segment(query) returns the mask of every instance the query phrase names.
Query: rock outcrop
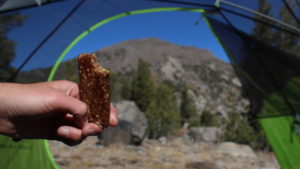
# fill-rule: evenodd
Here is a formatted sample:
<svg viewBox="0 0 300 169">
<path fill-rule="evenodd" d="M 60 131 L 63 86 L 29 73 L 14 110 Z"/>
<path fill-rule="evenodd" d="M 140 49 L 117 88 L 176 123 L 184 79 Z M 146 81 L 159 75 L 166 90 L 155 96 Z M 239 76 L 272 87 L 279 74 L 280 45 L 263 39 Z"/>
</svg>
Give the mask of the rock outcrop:
<svg viewBox="0 0 300 169">
<path fill-rule="evenodd" d="M 134 102 L 130 101 L 122 101 L 114 104 L 118 112 L 119 124 L 117 127 L 105 129 L 100 136 L 101 142 L 105 145 L 117 143 L 128 144 L 137 144 L 135 145 L 141 144 L 145 136 L 148 124 L 147 125 L 147 120 L 145 116 L 139 109 Z"/>
<path fill-rule="evenodd" d="M 228 63 L 222 61 L 215 56 L 208 50 L 187 46 L 181 46 L 157 39 L 151 38 L 146 39 L 136 39 L 122 42 L 100 50 L 96 51 L 96 55 L 100 61 L 102 66 L 121 76 L 130 77 L 137 68 L 138 60 L 142 59 L 148 63 L 156 80 L 161 81 L 171 81 L 177 85 L 186 83 L 189 87 L 194 99 L 198 115 L 204 111 L 208 111 L 215 114 L 219 114 L 226 118 L 228 113 L 247 113 L 249 110 L 249 101 L 243 97 L 241 89 L 241 84 L 233 70 L 232 66 Z M 54 79 L 67 79 L 75 81 L 78 73 L 76 59 L 62 63 L 57 72 Z M 24 72 L 19 81 L 25 83 L 42 80 L 46 80 L 50 69 L 40 69 L 28 72 Z"/>
<path fill-rule="evenodd" d="M 217 143 L 219 141 L 222 134 L 222 130 L 220 128 L 216 127 L 193 127 L 189 130 L 188 135 L 189 137 L 192 141 L 197 142 L 204 142 Z"/>
</svg>

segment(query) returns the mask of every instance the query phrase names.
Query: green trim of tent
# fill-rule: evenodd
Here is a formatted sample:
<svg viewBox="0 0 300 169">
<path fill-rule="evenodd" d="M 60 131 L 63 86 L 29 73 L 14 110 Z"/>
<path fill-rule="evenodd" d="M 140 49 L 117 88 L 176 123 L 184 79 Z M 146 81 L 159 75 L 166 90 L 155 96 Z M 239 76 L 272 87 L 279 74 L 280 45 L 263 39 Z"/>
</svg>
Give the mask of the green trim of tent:
<svg viewBox="0 0 300 169">
<path fill-rule="evenodd" d="M 43 141 L 47 155 L 50 161 L 54 168 L 55 169 L 60 169 L 55 161 L 50 149 L 49 145 L 48 140 L 43 140 Z"/>
<path fill-rule="evenodd" d="M 291 159 L 290 157 L 291 155 L 287 156 L 286 153 L 296 152 L 297 155 L 300 151 L 300 147 L 294 145 L 299 145 L 300 139 L 296 136 L 294 140 L 296 142 L 291 144 L 287 143 L 288 139 L 290 141 L 291 135 L 291 129 L 290 124 L 292 124 L 292 117 L 277 117 L 275 118 L 270 118 L 260 119 L 259 121 L 266 134 L 268 139 L 270 143 L 273 148 L 279 162 L 283 169 L 299 169 L 300 163 L 295 154 Z M 205 10 L 201 9 L 177 8 L 156 8 L 150 9 L 140 10 L 129 12 L 124 13 L 108 18 L 97 23 L 82 33 L 71 42 L 68 46 L 62 53 L 57 60 L 50 73 L 48 80 L 49 81 L 53 80 L 55 74 L 59 66 L 63 59 L 72 48 L 83 38 L 96 29 L 114 20 L 130 15 L 157 12 L 177 11 L 196 12 L 204 13 L 204 18 L 206 23 L 212 32 L 219 43 L 224 49 L 229 57 L 235 62 L 237 66 L 239 66 L 242 73 L 247 77 L 256 88 L 260 91 L 264 93 L 260 86 L 253 81 L 251 77 L 249 77 L 247 73 L 243 71 L 243 69 L 239 65 L 237 61 L 234 60 L 234 57 L 231 57 L 230 51 L 228 51 L 216 34 L 214 30 L 205 15 Z M 269 100 L 265 100 L 266 105 L 270 105 Z M 266 109 L 261 110 L 266 112 Z M 279 126 L 277 124 L 283 124 Z M 292 151 L 296 149 L 298 151 Z M 289 146 L 286 145 L 289 144 Z"/>
<path fill-rule="evenodd" d="M 232 56 L 231 52 L 226 47 L 217 35 L 215 31 L 209 21 L 205 15 L 205 12 L 204 15 L 203 14 L 206 23 L 213 34 L 214 36 L 222 47 L 226 53 L 227 55 L 236 66 L 238 66 L 239 69 L 243 74 L 251 83 L 252 84 L 261 92 L 264 93 L 263 89 L 260 88 L 258 84 L 254 82 L 254 80 L 250 77 L 249 76 L 242 68 L 242 67 L 237 60 L 233 57 Z"/>
<path fill-rule="evenodd" d="M 13 141 L 10 137 L 4 136 L 0 136 L 0 145 L 1 149 L 0 150 L 0 154 L 7 154 L 7 156 L 0 158 L 0 164 L 5 164 L 5 169 L 31 169 L 37 167 L 43 166 L 43 169 L 59 169 L 59 166 L 56 164 L 49 147 L 49 144 L 47 140 L 33 140 L 25 139 L 17 142 Z M 197 12 L 204 12 L 204 9 L 199 9 L 170 7 L 168 8 L 157 8 L 133 11 L 120 14 L 114 16 L 101 21 L 97 23 L 82 33 L 73 40 L 61 54 L 54 64 L 48 77 L 48 81 L 52 81 L 57 70 L 59 66 L 63 59 L 66 55 L 80 40 L 86 36 L 91 32 L 107 23 L 120 18 L 130 15 L 147 13 L 158 12 L 176 11 Z M 28 157 L 32 160 L 24 161 L 26 160 L 21 160 L 24 156 Z M 13 153 L 12 150 L 16 150 Z M 17 162 L 11 162 L 13 161 L 19 161 Z"/>
<path fill-rule="evenodd" d="M 258 119 L 275 153 L 280 164 L 283 169 L 299 169 L 300 167 L 299 155 L 300 149 L 300 137 L 296 135 L 294 127 L 294 118 L 291 116 L 282 116 L 278 117 L 264 118 Z M 274 93 L 268 97 L 268 101 L 265 100 L 263 107 L 260 113 L 271 111 L 276 112 L 289 111 L 288 107 L 281 105 L 285 105 L 285 100 L 282 99 L 278 93 Z M 289 97 L 289 100 L 297 110 L 300 110 L 300 104 L 298 98 L 300 97 L 300 93 L 297 91 L 300 91 L 300 82 L 299 76 L 292 79 L 282 87 L 285 91 L 289 90 L 288 94 L 291 93 L 294 95 Z"/>
<path fill-rule="evenodd" d="M 292 116 L 281 116 L 279 117 L 274 117 L 262 118 L 258 119 L 259 123 L 263 129 L 280 165 L 282 169 L 300 169 L 300 162 L 298 157 L 300 150 L 300 137 L 296 136 L 295 132 L 293 130 L 293 126 L 294 120 Z M 278 93 L 275 93 L 264 99 L 264 104 L 259 114 L 264 114 L 264 112 L 273 111 L 284 111 L 284 108 L 278 108 L 274 106 L 285 105 L 285 101 L 280 97 Z M 241 67 L 239 63 L 234 58 L 231 53 L 222 42 L 211 25 L 208 19 L 204 16 L 206 22 L 212 32 L 229 57 L 239 69 L 242 74 L 261 92 L 265 94 L 264 90 L 257 84 L 252 79 Z M 291 88 L 295 90 L 290 93 L 294 93 L 294 97 L 295 99 L 300 97 L 299 89 L 300 83 L 299 76 L 289 81 L 284 88 L 287 90 Z M 299 109 L 296 110 L 300 110 L 299 101 L 295 100 L 290 100 L 296 105 L 293 105 Z"/>
<path fill-rule="evenodd" d="M 99 22 L 94 25 L 87 30 L 82 33 L 73 40 L 62 53 L 57 60 L 52 68 L 48 78 L 48 81 L 52 81 L 57 70 L 59 66 L 63 59 L 67 54 L 80 40 L 86 36 L 91 32 L 100 27 L 114 20 L 130 15 L 141 14 L 157 12 L 179 11 L 194 12 L 198 12 L 203 13 L 204 11 L 203 9 L 185 8 L 170 7 L 166 8 L 155 8 L 140 10 L 129 12 L 119 14 L 106 19 Z"/>
<path fill-rule="evenodd" d="M 0 151 L 1 154 L 8 154 L 8 156 L 0 159 L 0 164 L 7 164 L 4 168 L 13 169 L 21 168 L 26 169 L 37 167 L 44 166 L 43 168 L 55 169 L 59 168 L 55 162 L 49 148 L 48 141 L 44 140 L 24 140 L 17 142 L 12 141 L 11 138 L 4 136 L 0 136 L 1 142 L 6 144 L 1 144 L 2 149 Z M 285 116 L 283 117 L 275 117 L 259 119 L 262 126 L 275 153 L 280 164 L 283 169 L 296 169 L 300 168 L 300 162 L 297 158 L 300 151 L 299 142 L 300 144 L 300 138 L 295 136 L 292 130 L 291 124 L 293 124 L 293 118 L 290 116 Z M 59 66 L 65 56 L 80 40 L 96 29 L 114 20 L 130 15 L 157 12 L 177 11 L 198 12 L 205 12 L 203 9 L 167 7 L 169 8 L 157 8 L 133 11 L 119 14 L 101 21 L 97 23 L 82 33 L 73 40 L 61 54 L 52 68 L 47 81 L 52 81 Z M 276 108 L 271 105 L 270 102 L 277 98 L 276 95 L 272 96 L 265 100 L 262 112 L 267 111 L 277 111 Z M 221 41 L 216 35 L 208 21 L 205 17 L 206 22 L 214 34 L 229 56 L 230 58 L 230 53 L 224 46 Z M 33 156 L 32 161 L 28 161 L 20 160 L 24 156 Z M 9 162 L 15 159 L 18 163 Z M 15 150 L 13 153 L 10 151 Z M 256 87 L 260 89 L 258 85 Z M 247 75 L 244 71 L 245 75 Z"/>
<path fill-rule="evenodd" d="M 25 139 L 17 142 L 13 141 L 10 137 L 0 135 L 0 148 L 1 146 L 0 153 L 2 155 L 0 159 L 1 168 L 10 169 L 30 169 L 39 168 L 48 169 L 59 169 L 53 158 L 48 146 L 48 142 L 44 140 L 31 140 Z M 21 160 L 25 157 L 31 160 Z"/>
<path fill-rule="evenodd" d="M 175 7 L 171 8 L 170 7 L 166 8 L 154 8 L 150 9 L 138 10 L 130 12 L 122 13 L 106 19 L 99 22 L 94 25 L 87 30 L 82 33 L 73 40 L 61 54 L 54 64 L 48 77 L 48 81 L 52 81 L 54 77 L 56 72 L 62 61 L 69 51 L 83 38 L 89 34 L 89 33 L 106 24 L 117 19 L 131 15 L 141 14 L 157 12 L 179 11 L 191 12 L 195 12 L 204 13 L 204 9 L 184 8 L 179 8 Z M 59 169 L 54 160 L 50 150 L 49 145 L 47 140 L 43 140 L 45 147 L 45 149 L 49 158 L 55 169 Z"/>
</svg>

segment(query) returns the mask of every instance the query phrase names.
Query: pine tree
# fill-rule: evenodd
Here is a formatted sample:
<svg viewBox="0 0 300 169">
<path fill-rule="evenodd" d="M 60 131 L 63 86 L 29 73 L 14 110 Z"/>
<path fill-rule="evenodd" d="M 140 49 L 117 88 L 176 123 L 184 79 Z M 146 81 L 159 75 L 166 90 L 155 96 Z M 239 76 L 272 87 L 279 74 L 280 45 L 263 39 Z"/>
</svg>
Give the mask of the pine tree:
<svg viewBox="0 0 300 169">
<path fill-rule="evenodd" d="M 66 79 L 77 83 L 79 82 L 78 76 L 76 72 L 76 67 L 78 66 L 74 64 L 74 61 L 73 63 L 70 59 L 70 61 L 66 61 L 64 64 L 65 69 L 65 73 Z"/>
<path fill-rule="evenodd" d="M 200 125 L 203 126 L 219 126 L 219 123 L 217 118 L 216 115 L 211 113 L 212 112 L 207 111 L 203 111 L 200 118 Z"/>
<path fill-rule="evenodd" d="M 114 102 L 115 101 L 117 101 L 119 97 L 119 94 L 118 89 L 119 91 L 118 82 L 118 74 L 112 71 L 110 73 L 110 78 L 109 76 L 110 82 L 109 80 L 110 86 L 110 100 Z"/>
<path fill-rule="evenodd" d="M 137 72 L 132 81 L 132 92 L 131 96 L 133 101 L 135 101 L 140 110 L 144 112 L 146 111 L 149 105 L 151 100 L 154 98 L 154 82 L 152 78 L 151 72 L 149 66 L 146 62 L 141 59 L 139 59 Z"/>
<path fill-rule="evenodd" d="M 6 36 L 9 31 L 16 27 L 21 25 L 22 21 L 26 18 L 19 16 L 21 15 L 0 15 L 0 81 L 4 81 L 9 79 L 8 78 L 12 75 L 11 74 L 14 70 L 10 65 L 10 64 L 13 60 L 15 56 L 15 50 L 14 52 L 15 45 L 16 44 L 12 41 Z"/>
<path fill-rule="evenodd" d="M 177 108 L 176 101 L 174 94 L 174 89 L 168 85 L 161 83 L 157 88 L 155 100 L 150 102 L 151 103 L 148 110 L 145 113 L 148 120 L 149 126 L 149 137 L 152 138 L 157 138 L 161 136 L 165 136 L 170 134 L 176 129 L 180 127 L 180 113 Z"/>
<path fill-rule="evenodd" d="M 281 50 L 298 55 L 300 54 L 300 47 L 298 41 L 298 37 L 297 37 L 294 35 L 287 33 L 283 31 L 277 31 L 273 34 L 275 34 L 275 37 L 277 37 L 274 42 L 274 44 L 280 48 Z M 280 20 L 293 26 L 299 29 L 300 27 L 300 26 L 289 11 L 286 6 L 282 6 L 280 10 L 279 16 Z M 291 7 L 296 7 L 296 4 L 292 2 L 295 2 L 293 1 L 287 0 Z"/>
<path fill-rule="evenodd" d="M 275 29 L 268 25 L 262 23 L 256 22 L 254 27 L 252 30 L 253 34 L 257 39 L 261 40 L 286 52 L 291 53 L 294 55 L 299 55 L 300 53 L 300 47 L 298 42 L 298 38 L 294 35 L 281 30 Z M 300 28 L 300 26 L 289 11 L 288 10 L 284 4 L 280 9 L 279 12 L 279 19 L 283 22 L 293 26 L 297 28 Z M 267 15 L 272 16 L 271 13 L 272 6 L 266 1 L 268 0 L 259 0 L 259 7 L 257 11 Z M 256 14 L 255 18 L 271 24 L 275 24 L 270 21 Z M 291 7 L 295 7 L 296 5 L 294 1 L 288 0 L 287 1 Z"/>
<path fill-rule="evenodd" d="M 121 98 L 127 100 L 131 100 L 132 98 L 132 82 L 130 78 L 127 78 L 122 81 L 123 83 L 122 82 L 121 93 Z"/>
<path fill-rule="evenodd" d="M 272 26 L 271 28 L 270 26 L 257 22 L 255 26 L 252 30 L 254 36 L 260 40 L 270 43 L 273 43 L 274 39 Z M 272 16 L 271 15 L 271 8 L 272 8 L 271 4 L 268 3 L 267 0 L 259 0 L 259 7 L 257 11 L 266 15 Z M 265 22 L 269 22 L 268 20 L 258 15 L 256 15 L 255 18 L 261 20 Z"/>
<path fill-rule="evenodd" d="M 197 114 L 196 107 L 195 103 L 193 99 L 189 93 L 186 85 L 184 85 L 183 90 L 181 95 L 181 99 L 180 112 L 182 119 L 182 124 L 187 123 L 191 126 L 197 126 L 199 123 L 199 118 Z"/>
<path fill-rule="evenodd" d="M 156 100 L 151 100 L 149 104 L 147 110 L 145 111 L 145 115 L 147 119 L 148 123 L 148 130 L 147 128 L 148 133 L 148 137 L 151 138 L 156 138 L 160 135 L 158 130 L 160 126 L 161 119 L 159 118 L 158 118 L 160 114 L 159 113 L 156 102 Z"/>
<path fill-rule="evenodd" d="M 266 137 L 261 129 L 259 130 L 254 129 L 250 124 L 248 120 L 239 113 L 230 113 L 226 122 L 225 123 L 225 128 L 224 132 L 222 136 L 222 141 L 228 141 L 235 142 L 241 144 L 245 144 L 250 145 L 253 149 L 258 150 L 263 150 L 261 149 L 270 150 Z"/>
</svg>

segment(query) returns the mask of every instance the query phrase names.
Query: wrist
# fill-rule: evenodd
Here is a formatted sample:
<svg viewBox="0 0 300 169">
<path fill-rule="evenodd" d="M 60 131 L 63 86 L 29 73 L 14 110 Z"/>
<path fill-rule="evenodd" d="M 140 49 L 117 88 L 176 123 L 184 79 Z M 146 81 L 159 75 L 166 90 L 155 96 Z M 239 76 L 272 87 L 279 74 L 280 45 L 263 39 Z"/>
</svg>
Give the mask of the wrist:
<svg viewBox="0 0 300 169">
<path fill-rule="evenodd" d="M 7 106 L 7 99 L 9 96 L 8 91 L 9 93 L 9 83 L 0 83 L 0 118 L 5 118 L 7 114 L 6 108 Z M 2 124 L 1 122 L 0 124 Z"/>
<path fill-rule="evenodd" d="M 19 84 L 11 83 L 0 83 L 0 118 L 6 119 L 10 119 L 14 113 L 17 104 L 19 103 L 18 98 L 21 90 L 20 89 Z"/>
<path fill-rule="evenodd" d="M 11 137 L 13 136 L 15 132 L 13 132 L 12 128 L 13 130 L 12 124 L 9 120 L 4 118 L 0 118 L 0 134 L 2 135 L 11 136 Z"/>
<path fill-rule="evenodd" d="M 6 100 L 9 100 L 10 94 L 10 92 L 12 89 L 13 91 L 15 86 L 12 86 L 15 84 L 5 83 L 0 83 L 0 134 L 12 137 L 15 133 L 13 125 L 9 116 L 10 115 L 8 106 L 9 104 L 10 103 Z"/>
</svg>

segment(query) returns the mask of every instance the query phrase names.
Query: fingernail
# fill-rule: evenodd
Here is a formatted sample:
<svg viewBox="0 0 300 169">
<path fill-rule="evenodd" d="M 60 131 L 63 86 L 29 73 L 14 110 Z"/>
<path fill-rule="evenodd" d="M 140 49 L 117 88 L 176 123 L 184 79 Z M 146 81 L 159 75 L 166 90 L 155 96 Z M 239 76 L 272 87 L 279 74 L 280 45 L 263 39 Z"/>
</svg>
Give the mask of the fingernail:
<svg viewBox="0 0 300 169">
<path fill-rule="evenodd" d="M 115 123 L 116 119 L 117 121 L 116 117 L 111 115 L 110 123 Z"/>
<path fill-rule="evenodd" d="M 69 133 L 69 130 L 65 128 L 61 128 L 60 131 L 60 135 L 64 137 L 68 137 Z"/>
<path fill-rule="evenodd" d="M 95 130 L 92 128 L 88 128 L 87 131 L 89 135 L 93 135 L 96 134 Z"/>
<path fill-rule="evenodd" d="M 87 131 L 89 134 L 94 134 L 95 132 L 95 130 L 91 128 L 88 128 Z"/>
<path fill-rule="evenodd" d="M 117 124 L 118 120 L 118 116 L 114 116 L 114 120 Z"/>
</svg>

